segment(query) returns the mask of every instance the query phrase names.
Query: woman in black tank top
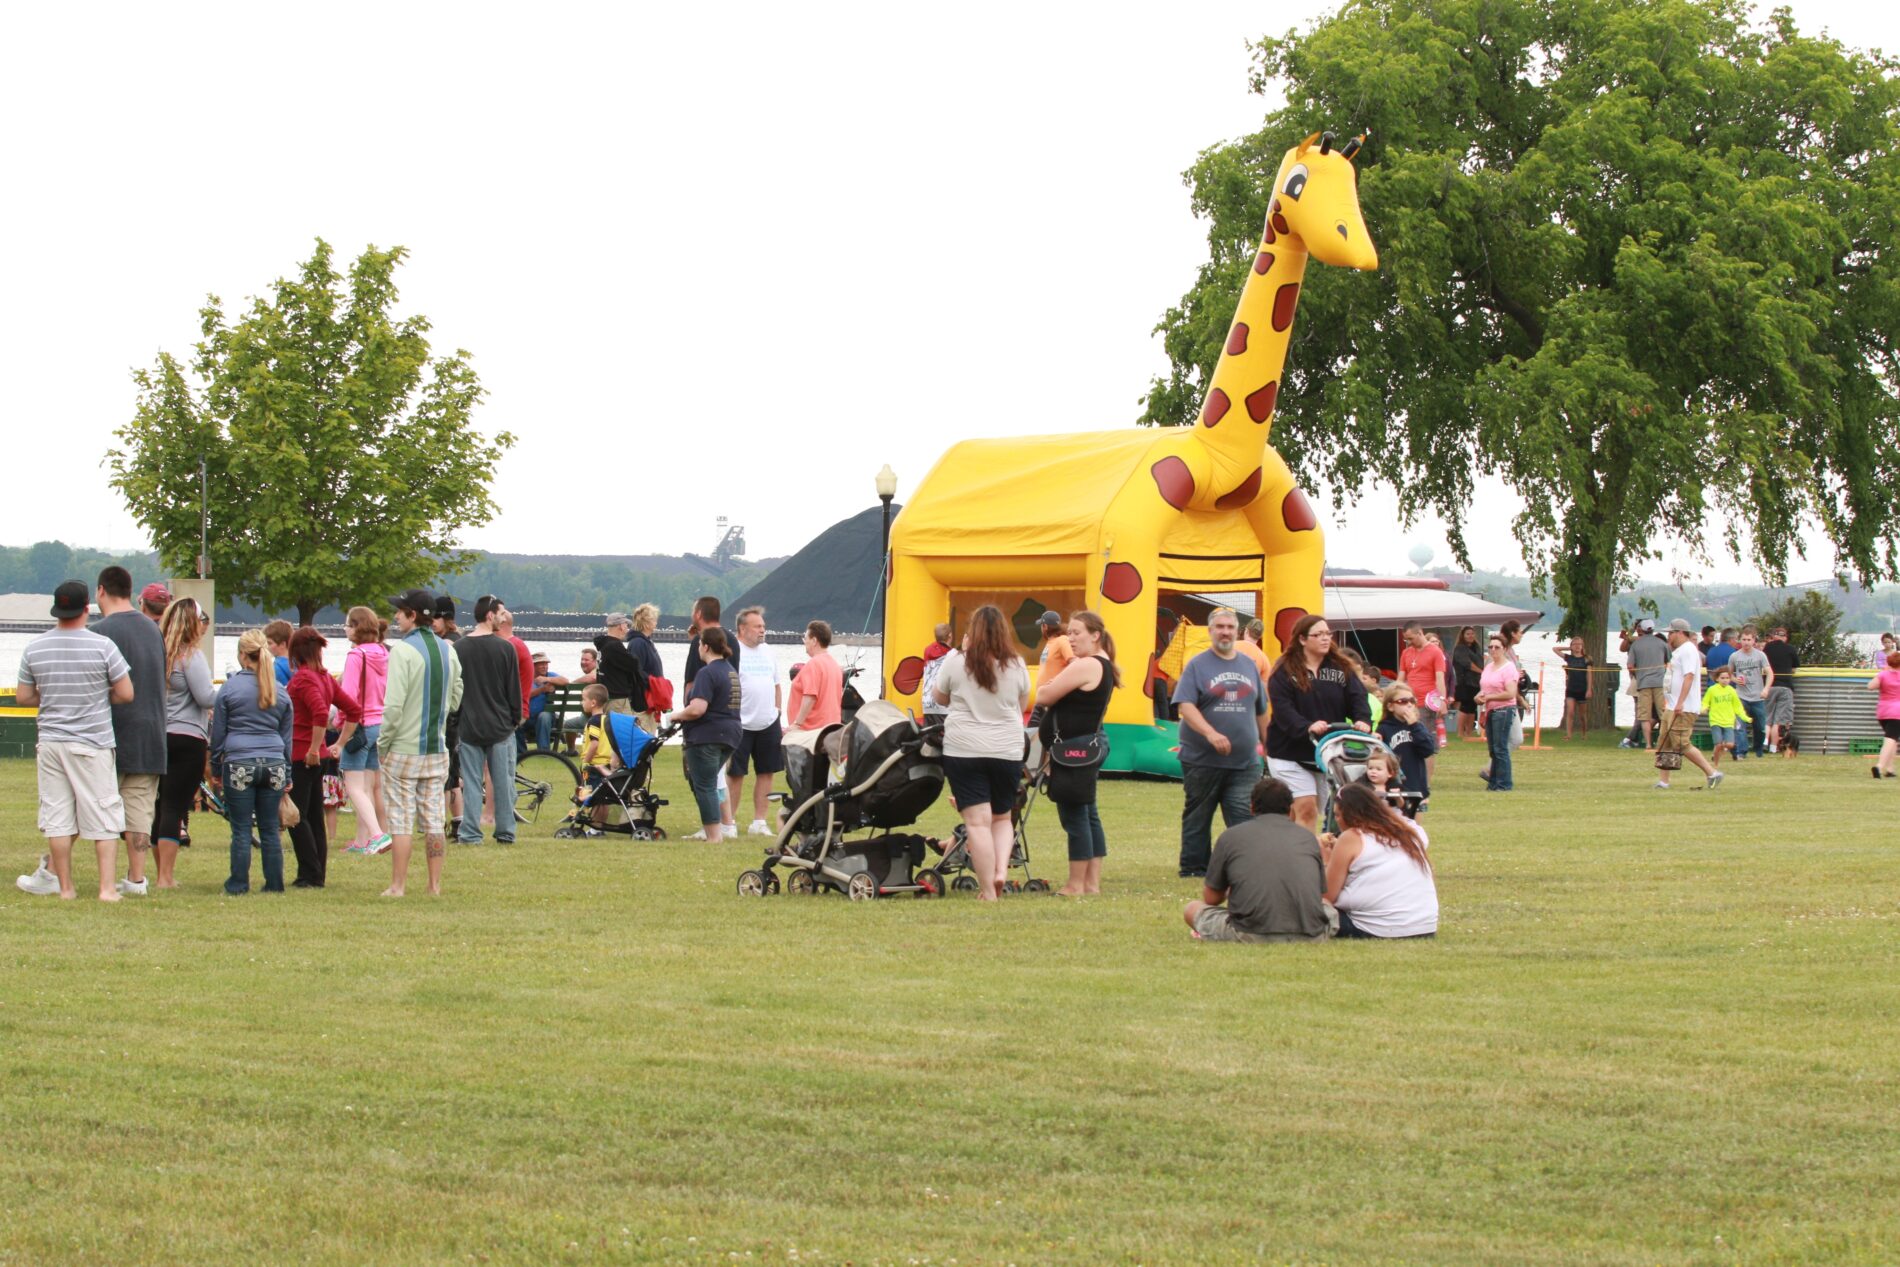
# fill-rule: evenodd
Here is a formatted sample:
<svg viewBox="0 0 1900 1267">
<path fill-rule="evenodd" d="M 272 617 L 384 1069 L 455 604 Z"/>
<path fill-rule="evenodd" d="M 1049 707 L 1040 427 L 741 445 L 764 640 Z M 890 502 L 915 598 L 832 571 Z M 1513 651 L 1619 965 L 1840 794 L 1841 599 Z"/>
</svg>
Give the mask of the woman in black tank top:
<svg viewBox="0 0 1900 1267">
<path fill-rule="evenodd" d="M 1099 731 L 1110 698 L 1119 681 L 1112 640 L 1098 614 L 1082 610 L 1071 617 L 1067 631 L 1076 658 L 1049 682 L 1038 684 L 1036 702 L 1047 707 L 1040 732 L 1045 750 L 1058 740 L 1079 740 Z M 1049 764 L 1048 798 L 1055 804 L 1069 843 L 1069 881 L 1059 892 L 1064 895 L 1099 894 L 1102 859 L 1106 853 L 1106 843 L 1096 804 L 1098 769 L 1076 769 Z"/>
</svg>

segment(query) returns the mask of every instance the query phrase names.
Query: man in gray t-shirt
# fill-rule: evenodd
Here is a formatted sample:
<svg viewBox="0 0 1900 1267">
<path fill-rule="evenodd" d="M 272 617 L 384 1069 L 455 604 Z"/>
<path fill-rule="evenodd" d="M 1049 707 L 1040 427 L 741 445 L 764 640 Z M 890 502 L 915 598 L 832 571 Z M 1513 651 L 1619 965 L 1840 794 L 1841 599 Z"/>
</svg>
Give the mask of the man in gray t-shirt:
<svg viewBox="0 0 1900 1267">
<path fill-rule="evenodd" d="M 130 669 L 134 692 L 132 702 L 112 706 L 118 788 L 126 817 L 127 877 L 116 886 L 122 895 L 142 896 L 146 893 L 145 864 L 157 807 L 158 786 L 167 764 L 167 699 L 164 643 L 159 624 L 133 608 L 131 597 L 132 578 L 128 571 L 115 565 L 100 572 L 95 596 L 102 616 L 89 628 L 115 643 Z M 192 612 L 197 610 L 192 600 L 182 599 Z"/>
<path fill-rule="evenodd" d="M 111 705 L 131 702 L 135 695 L 129 669 L 114 643 L 86 628 L 89 594 L 83 582 L 68 581 L 56 588 L 52 612 L 58 627 L 34 638 L 27 646 L 18 670 L 17 702 L 23 707 L 37 707 L 38 824 L 50 848 L 37 871 L 19 878 L 18 887 L 29 893 L 75 897 L 71 876 L 72 846 L 78 836 L 96 841 L 100 901 L 119 901 L 114 887 L 118 838 L 125 826 L 114 761 Z"/>
<path fill-rule="evenodd" d="M 1209 862 L 1211 824 L 1217 805 L 1230 828 L 1249 818 L 1248 799 L 1263 765 L 1258 751 L 1264 740 L 1267 715 L 1266 695 L 1256 666 L 1237 651 L 1238 621 L 1232 609 L 1217 609 L 1208 620 L 1211 647 L 1187 662 L 1171 698 L 1179 708 L 1184 801 L 1179 867 L 1181 877 L 1204 877 Z"/>
<path fill-rule="evenodd" d="M 1750 742 L 1738 745 L 1735 758 L 1741 760 L 1752 750 L 1757 757 L 1767 756 L 1767 718 L 1766 691 L 1774 678 L 1768 656 L 1757 645 L 1755 628 L 1751 625 L 1744 627 L 1739 639 L 1739 648 L 1730 658 L 1727 665 L 1733 676 L 1735 688 L 1750 722 Z"/>
<path fill-rule="evenodd" d="M 1325 937 L 1331 929 L 1324 905 L 1324 869 L 1319 842 L 1305 827 L 1289 818 L 1294 798 L 1291 789 L 1279 779 L 1268 777 L 1257 781 L 1249 801 L 1254 817 L 1225 831 L 1214 846 L 1201 900 L 1188 903 L 1182 916 L 1197 938 L 1220 941 L 1261 942 L 1313 940 Z"/>
<path fill-rule="evenodd" d="M 1629 691 L 1635 702 L 1635 722 L 1624 746 L 1651 745 L 1655 727 L 1659 725 L 1666 710 L 1663 695 L 1669 651 L 1666 641 L 1656 633 L 1653 619 L 1645 619 L 1638 624 L 1638 635 L 1630 644 L 1627 651 L 1627 667 L 1630 673 Z"/>
</svg>

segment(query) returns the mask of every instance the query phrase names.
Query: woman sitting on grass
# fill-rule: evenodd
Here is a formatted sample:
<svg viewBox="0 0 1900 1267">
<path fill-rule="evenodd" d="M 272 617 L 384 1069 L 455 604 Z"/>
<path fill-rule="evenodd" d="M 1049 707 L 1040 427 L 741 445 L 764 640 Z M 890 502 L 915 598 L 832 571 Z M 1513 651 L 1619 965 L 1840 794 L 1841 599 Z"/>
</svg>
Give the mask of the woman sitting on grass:
<svg viewBox="0 0 1900 1267">
<path fill-rule="evenodd" d="M 1395 939 L 1433 937 L 1437 929 L 1439 908 L 1424 829 L 1400 816 L 1371 785 L 1356 782 L 1341 789 L 1334 806 L 1341 832 L 1326 851 L 1326 898 L 1340 913 L 1340 937 Z"/>
</svg>

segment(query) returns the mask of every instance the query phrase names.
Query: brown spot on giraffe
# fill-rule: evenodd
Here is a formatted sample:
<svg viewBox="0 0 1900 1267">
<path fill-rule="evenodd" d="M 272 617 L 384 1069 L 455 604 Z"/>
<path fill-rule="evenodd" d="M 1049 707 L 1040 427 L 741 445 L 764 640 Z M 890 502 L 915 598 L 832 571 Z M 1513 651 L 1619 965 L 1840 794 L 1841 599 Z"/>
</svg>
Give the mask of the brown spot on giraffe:
<svg viewBox="0 0 1900 1267">
<path fill-rule="evenodd" d="M 1142 593 L 1143 581 L 1140 572 L 1131 564 L 1122 562 L 1110 563 L 1105 570 L 1101 588 L 1103 597 L 1114 603 L 1124 604 L 1132 601 Z"/>
<path fill-rule="evenodd" d="M 919 657 L 911 656 L 902 660 L 893 673 L 892 685 L 900 694 L 909 694 L 915 691 L 921 683 L 926 663 Z"/>
<path fill-rule="evenodd" d="M 1260 276 L 1268 273 L 1273 265 L 1275 257 L 1272 252 L 1260 251 L 1253 265 L 1253 271 Z M 1268 231 L 1267 242 L 1273 241 L 1270 227 Z"/>
<path fill-rule="evenodd" d="M 1271 245 L 1275 243 L 1277 236 L 1270 220 L 1265 226 L 1263 240 L 1264 244 Z"/>
<path fill-rule="evenodd" d="M 1229 355 L 1239 355 L 1245 353 L 1248 344 L 1249 328 L 1245 323 L 1236 322 L 1231 331 L 1224 350 Z"/>
<path fill-rule="evenodd" d="M 1150 469 L 1162 499 L 1176 510 L 1185 509 L 1193 499 L 1195 492 L 1195 481 L 1187 464 L 1178 456 L 1168 456 L 1155 463 Z"/>
<path fill-rule="evenodd" d="M 1226 510 L 1243 507 L 1252 502 L 1259 492 L 1262 480 L 1262 468 L 1256 468 L 1241 484 L 1231 491 L 1217 498 L 1215 505 L 1217 509 Z"/>
<path fill-rule="evenodd" d="M 1275 294 L 1272 313 L 1272 327 L 1277 332 L 1284 332 L 1292 322 L 1300 288 L 1300 283 L 1284 283 Z"/>
<path fill-rule="evenodd" d="M 1271 227 L 1281 234 L 1285 234 L 1290 232 L 1290 228 L 1283 215 L 1276 211 L 1271 218 Z"/>
<path fill-rule="evenodd" d="M 1295 488 L 1288 492 L 1283 501 L 1282 514 L 1283 521 L 1288 530 L 1296 532 L 1314 530 L 1317 526 L 1317 518 L 1301 489 Z"/>
<path fill-rule="evenodd" d="M 1283 651 L 1288 648 L 1294 628 L 1308 613 L 1303 609 L 1295 607 L 1281 608 L 1275 616 L 1274 625 L 1275 636 Z"/>
<path fill-rule="evenodd" d="M 1274 410 L 1277 399 L 1278 381 L 1274 380 L 1247 396 L 1245 402 L 1250 417 L 1257 423 L 1263 423 L 1270 418 Z"/>
<path fill-rule="evenodd" d="M 1215 388 L 1208 393 L 1202 412 L 1202 422 L 1210 428 L 1218 424 L 1228 411 L 1231 404 L 1230 399 L 1223 389 Z"/>
</svg>

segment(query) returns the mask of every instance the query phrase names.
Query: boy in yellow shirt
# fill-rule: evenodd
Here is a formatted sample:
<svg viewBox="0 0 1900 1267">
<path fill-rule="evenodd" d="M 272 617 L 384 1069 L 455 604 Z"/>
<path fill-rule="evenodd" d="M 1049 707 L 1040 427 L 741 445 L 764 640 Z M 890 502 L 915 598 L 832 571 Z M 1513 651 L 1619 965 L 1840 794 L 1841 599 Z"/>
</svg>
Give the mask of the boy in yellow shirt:
<svg viewBox="0 0 1900 1267">
<path fill-rule="evenodd" d="M 609 698 L 607 686 L 597 683 L 589 683 L 582 692 L 582 708 L 585 718 L 582 735 L 581 759 L 589 791 L 603 784 L 616 765 L 613 749 L 606 730 L 607 724 L 606 710 Z M 591 814 L 597 824 L 605 820 L 605 805 L 596 805 Z"/>
<path fill-rule="evenodd" d="M 1738 693 L 1734 688 L 1732 672 L 1725 667 L 1717 670 L 1714 683 L 1705 691 L 1700 708 L 1709 715 L 1712 741 L 1711 764 L 1718 765 L 1725 749 L 1732 756 L 1743 733 L 1741 720 L 1746 714 Z"/>
</svg>

